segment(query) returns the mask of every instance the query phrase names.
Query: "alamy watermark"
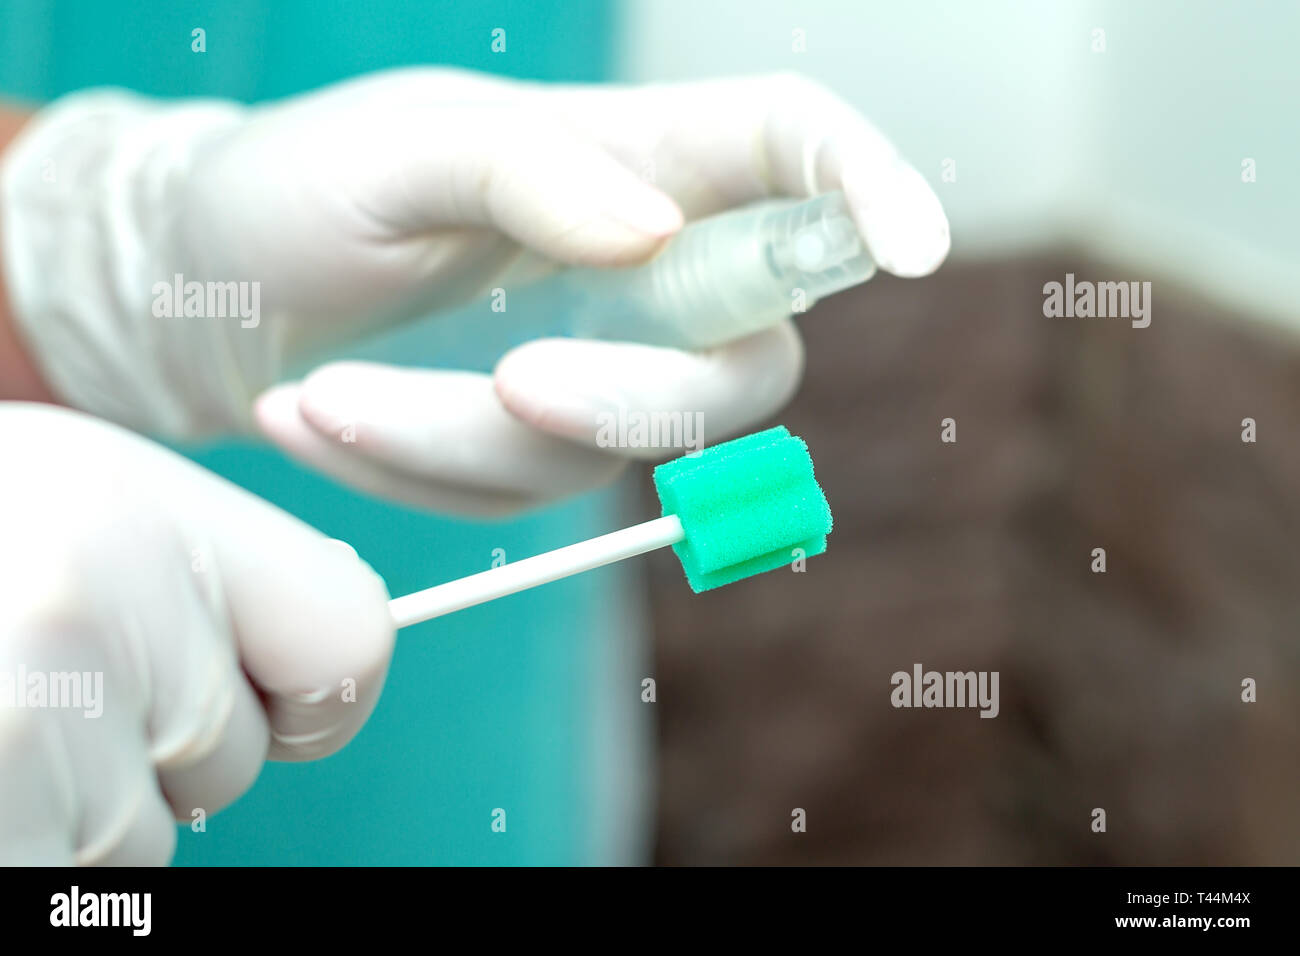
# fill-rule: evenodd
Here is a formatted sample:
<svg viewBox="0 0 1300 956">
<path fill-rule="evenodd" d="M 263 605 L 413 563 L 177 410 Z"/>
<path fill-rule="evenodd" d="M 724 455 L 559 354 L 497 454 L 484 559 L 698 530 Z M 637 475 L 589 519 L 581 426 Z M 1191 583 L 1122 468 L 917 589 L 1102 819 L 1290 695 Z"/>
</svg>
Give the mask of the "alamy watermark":
<svg viewBox="0 0 1300 956">
<path fill-rule="evenodd" d="M 0 708 L 34 708 L 82 710 L 84 718 L 98 719 L 103 713 L 103 672 L 60 671 L 56 672 L 29 671 L 21 664 L 15 672 L 0 670 Z"/>
<path fill-rule="evenodd" d="M 1045 317 L 1068 317 L 1129 318 L 1133 328 L 1145 328 L 1150 325 L 1152 316 L 1151 281 L 1109 282 L 1076 281 L 1073 273 L 1067 273 L 1064 283 L 1052 281 L 1043 285 L 1044 302 L 1043 313 Z"/>
<path fill-rule="evenodd" d="M 638 412 L 621 408 L 616 412 L 599 412 L 596 417 L 597 424 L 596 443 L 598 447 L 688 449 L 691 455 L 699 454 L 704 444 L 703 412 Z"/>
<path fill-rule="evenodd" d="M 151 935 L 151 892 L 83 892 L 78 885 L 72 885 L 67 893 L 57 893 L 51 896 L 50 925 L 54 927 L 127 928 L 137 937 Z"/>
<path fill-rule="evenodd" d="M 186 281 L 182 274 L 175 274 L 171 281 L 158 281 L 152 287 L 153 296 L 152 313 L 155 318 L 239 318 L 241 328 L 257 328 L 260 323 L 260 281 Z"/>
<path fill-rule="evenodd" d="M 899 671 L 891 675 L 891 684 L 894 688 L 890 696 L 892 706 L 896 708 L 980 708 L 980 718 L 995 718 L 1000 711 L 999 694 L 1000 672 L 979 671 L 953 672 L 924 671 L 921 663 L 915 663 L 911 672 Z"/>
</svg>

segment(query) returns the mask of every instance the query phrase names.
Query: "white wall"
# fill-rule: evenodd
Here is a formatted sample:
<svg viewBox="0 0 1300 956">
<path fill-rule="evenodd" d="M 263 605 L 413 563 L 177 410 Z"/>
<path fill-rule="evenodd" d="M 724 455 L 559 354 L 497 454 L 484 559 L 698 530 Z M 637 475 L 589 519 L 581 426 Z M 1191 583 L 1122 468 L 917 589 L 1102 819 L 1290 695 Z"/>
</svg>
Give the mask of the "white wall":
<svg viewBox="0 0 1300 956">
<path fill-rule="evenodd" d="M 1081 185 L 1081 230 L 1098 248 L 1113 249 L 1138 267 L 1172 273 L 1232 305 L 1248 308 L 1300 328 L 1300 311 L 1293 285 L 1300 272 L 1300 18 L 1300 4 L 1284 0 L 1220 3 L 1207 0 L 1137 4 L 1112 0 L 1102 5 L 1109 41 L 1102 81 L 1091 93 L 1095 138 Z M 1242 183 L 1242 160 L 1255 159 L 1257 182 Z"/>
<path fill-rule="evenodd" d="M 1300 326 L 1289 284 L 1300 256 L 1300 109 L 1300 4 L 1285 1 L 1083 0 L 1071 3 L 1028 0 L 869 0 L 628 0 L 621 39 L 624 78 L 639 82 L 796 68 L 831 85 L 875 120 L 932 182 L 944 200 L 954 229 L 954 256 L 973 257 L 1029 250 L 1052 241 L 1072 241 L 1133 268 L 1133 277 L 1175 277 L 1227 303 Z M 1241 161 L 1256 159 L 1258 182 L 1241 182 Z M 940 181 L 943 159 L 956 159 L 957 182 Z M 791 52 L 794 29 L 806 31 L 807 53 Z M 1094 28 L 1105 30 L 1105 52 L 1093 52 Z"/>
</svg>

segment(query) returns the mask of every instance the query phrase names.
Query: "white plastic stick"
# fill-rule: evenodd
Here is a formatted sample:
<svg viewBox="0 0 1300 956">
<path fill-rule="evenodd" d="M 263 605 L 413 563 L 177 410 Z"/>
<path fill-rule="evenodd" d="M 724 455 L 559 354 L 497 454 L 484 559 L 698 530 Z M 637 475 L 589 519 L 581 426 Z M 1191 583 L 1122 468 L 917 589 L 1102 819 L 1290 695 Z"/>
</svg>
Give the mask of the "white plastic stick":
<svg viewBox="0 0 1300 956">
<path fill-rule="evenodd" d="M 644 523 L 396 598 L 389 602 L 390 612 L 397 627 L 402 628 L 569 576 L 680 542 L 686 536 L 677 515 L 668 515 Z"/>
</svg>

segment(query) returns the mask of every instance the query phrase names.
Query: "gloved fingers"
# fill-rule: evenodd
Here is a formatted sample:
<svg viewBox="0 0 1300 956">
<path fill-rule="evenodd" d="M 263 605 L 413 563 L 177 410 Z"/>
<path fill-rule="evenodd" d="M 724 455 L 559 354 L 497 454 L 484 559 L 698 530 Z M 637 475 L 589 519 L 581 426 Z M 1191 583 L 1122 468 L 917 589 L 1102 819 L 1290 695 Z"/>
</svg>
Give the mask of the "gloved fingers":
<svg viewBox="0 0 1300 956">
<path fill-rule="evenodd" d="M 682 213 L 671 198 L 620 163 L 599 144 L 551 118 L 515 107 L 453 104 L 440 107 L 438 120 L 421 136 L 412 136 L 407 117 L 396 130 L 391 116 L 372 133 L 372 141 L 365 145 L 367 193 L 363 199 L 370 215 L 386 227 L 406 235 L 476 226 L 495 229 L 529 248 L 559 262 L 588 265 L 625 265 L 648 259 L 683 223 Z"/>
<path fill-rule="evenodd" d="M 584 450 L 521 423 L 503 408 L 489 376 L 475 373 L 404 368 L 357 362 L 338 362 L 318 368 L 301 383 L 274 388 L 259 398 L 254 414 L 264 434 L 292 454 L 344 480 L 380 494 L 443 510 L 486 516 L 506 514 L 605 485 L 619 475 L 624 463 L 596 451 Z"/>
<path fill-rule="evenodd" d="M 773 194 L 804 196 L 843 188 L 856 220 L 876 262 L 883 270 L 902 276 L 926 275 L 940 266 L 950 247 L 948 222 L 936 195 L 916 169 L 904 161 L 890 142 L 859 111 L 819 83 L 793 73 L 635 87 L 533 87 L 536 96 L 554 103 L 567 121 L 584 130 L 630 167 L 652 173 L 654 184 L 676 199 L 690 219 Z"/>
<path fill-rule="evenodd" d="M 64 714 L 61 747 L 70 757 L 69 770 L 77 795 L 80 822 L 74 861 L 78 866 L 164 866 L 170 862 L 177 840 L 173 813 L 161 791 L 154 764 L 150 758 L 149 743 L 132 708 L 125 708 L 119 697 L 136 691 L 120 674 L 114 675 L 115 662 L 108 662 L 105 678 L 105 713 L 95 721 Z M 89 725 L 73 728 L 74 721 Z"/>
<path fill-rule="evenodd" d="M 118 589 L 116 618 L 128 632 L 121 655 L 128 655 L 132 637 L 146 663 L 137 669 L 140 686 L 147 686 L 149 759 L 156 770 L 162 791 L 176 820 L 192 821 L 196 809 L 206 816 L 226 807 L 251 787 L 268 755 L 269 731 L 266 715 L 242 668 L 225 587 L 225 571 L 215 552 L 214 538 L 226 533 L 227 527 L 210 529 L 193 501 L 172 500 L 167 486 L 150 492 L 161 507 L 160 522 L 138 523 L 107 540 L 133 533 L 151 560 L 137 569 L 140 573 Z"/>
<path fill-rule="evenodd" d="M 519 419 L 544 432 L 621 457 L 661 459 L 712 444 L 746 430 L 774 413 L 788 401 L 797 387 L 803 368 L 803 344 L 793 323 L 787 319 L 772 328 L 710 350 L 695 352 L 639 344 L 562 338 L 535 340 L 511 350 L 495 368 L 496 390 L 507 409 Z"/>
<path fill-rule="evenodd" d="M 211 809 L 249 780 L 266 752 L 291 760 L 332 754 L 353 736 L 376 705 L 396 637 L 383 582 L 351 549 L 186 460 L 122 429 L 58 408 L 0 406 L 0 422 L 18 447 L 55 447 L 97 466 L 92 482 L 72 466 L 17 470 L 5 481 L 6 501 L 59 501 L 60 508 L 9 508 L 1 516 L 26 550 L 12 560 L 0 551 L 0 571 L 25 586 L 25 601 L 0 607 L 0 646 L 18 654 L 39 628 L 11 625 L 4 612 L 15 606 L 48 620 L 61 639 L 37 643 L 40 648 L 84 649 L 82 666 L 60 669 L 103 671 L 106 698 L 101 727 L 120 721 L 112 740 L 148 741 L 146 758 L 163 770 L 181 816 L 192 802 Z M 105 747 L 89 745 L 66 760 L 70 767 L 94 766 Z M 94 833 L 110 831 L 115 819 L 89 821 Z M 204 770 L 231 775 L 221 782 L 205 781 Z M 68 734 L 75 742 L 95 741 L 94 733 Z M 264 710 L 265 727 L 253 711 L 254 701 Z M 130 760 L 111 760 L 104 766 L 129 766 Z"/>
<path fill-rule="evenodd" d="M 842 188 L 869 248 L 882 269 L 903 276 L 927 275 L 941 264 L 950 247 L 949 225 L 939 200 L 925 180 L 865 116 L 821 84 L 793 73 L 637 87 L 518 85 L 514 104 L 503 105 L 501 83 L 482 83 L 483 98 L 440 108 L 459 136 L 430 138 L 414 151 L 406 138 L 381 150 L 395 167 L 381 178 L 375 206 L 380 220 L 408 231 L 472 224 L 494 227 L 543 255 L 567 263 L 623 265 L 645 258 L 680 227 L 682 209 L 690 219 L 774 194 L 801 196 Z M 432 85 L 449 81 L 436 70 L 421 81 Z"/>
<path fill-rule="evenodd" d="M 84 588 L 85 606 L 78 608 L 54 601 L 58 588 L 35 592 L 39 599 L 8 615 L 3 623 L 3 671 L 24 677 L 22 706 L 0 706 L 0 859 L 7 863 L 56 863 L 62 865 L 166 865 L 174 852 L 176 837 L 172 814 L 159 789 L 147 734 L 152 693 L 136 681 L 142 661 L 119 637 L 118 620 L 102 618 L 103 596 Z M 47 564 L 45 571 L 59 576 L 64 569 Z"/>
<path fill-rule="evenodd" d="M 336 438 L 323 437 L 304 420 L 298 406 L 299 386 L 295 384 L 273 387 L 259 398 L 254 411 L 256 422 L 263 435 L 292 457 L 350 486 L 381 498 L 397 500 L 435 511 L 489 518 L 504 516 L 537 505 L 533 499 L 455 487 L 397 471 L 368 456 L 356 452 Z"/>
<path fill-rule="evenodd" d="M 46 712 L 0 706 L 0 767 L 5 771 L 0 777 L 0 866 L 72 865 L 75 860 L 78 807 L 75 785 L 60 739 L 61 730 Z"/>
<path fill-rule="evenodd" d="M 220 736 L 210 749 L 195 756 L 155 760 L 161 790 L 170 809 L 169 816 L 184 824 L 203 819 L 232 803 L 251 788 L 261 770 L 270 749 L 270 736 L 267 718 L 258 696 L 239 671 L 231 675 L 229 712 L 219 728 Z"/>
<path fill-rule="evenodd" d="M 162 866 L 170 862 L 176 848 L 176 830 L 171 809 L 162 794 L 144 746 L 123 749 L 122 740 L 98 728 L 78 728 L 74 749 L 99 747 L 98 761 L 89 767 L 69 763 L 67 757 L 70 729 L 46 714 L 26 718 L 26 728 L 0 714 L 0 764 L 5 772 L 0 785 L 0 866 L 52 865 Z"/>
<path fill-rule="evenodd" d="M 160 649 L 152 661 L 150 687 L 162 695 L 158 661 L 180 660 L 173 666 L 188 674 L 188 733 L 154 734 L 155 759 L 168 770 L 167 785 L 185 789 L 184 768 L 235 768 L 227 787 L 249 778 L 258 755 L 303 761 L 332 754 L 353 737 L 376 706 L 396 638 L 384 582 L 352 550 L 244 490 L 155 445 L 121 430 L 101 425 L 76 442 L 79 454 L 101 463 L 123 458 L 119 472 L 138 479 L 114 498 L 117 508 L 131 487 L 143 498 L 128 513 L 169 518 L 184 564 L 163 540 L 141 552 L 160 556 L 151 572 L 117 576 L 120 608 L 153 608 L 169 597 L 201 610 L 226 643 L 207 652 L 196 640 L 169 657 Z M 258 694 L 270 736 L 248 711 L 249 696 L 234 678 L 242 672 Z M 129 534 L 92 536 L 113 545 L 129 539 L 137 551 L 147 544 L 148 521 Z M 225 735 L 238 735 L 242 747 L 220 750 Z M 189 576 L 190 588 L 167 576 L 167 568 Z M 150 592 L 128 601 L 126 588 L 138 585 Z M 186 620 L 177 612 L 155 614 L 154 621 Z M 223 794 L 215 784 L 206 791 L 214 804 Z"/>
<path fill-rule="evenodd" d="M 345 543 L 331 539 L 232 485 L 227 496 L 204 495 L 212 520 L 226 531 L 213 536 L 213 549 L 243 669 L 260 695 L 270 732 L 269 757 L 285 760 L 310 760 L 333 754 L 356 734 L 377 704 L 396 637 L 384 581 Z"/>
<path fill-rule="evenodd" d="M 76 863 L 85 866 L 164 866 L 170 863 L 176 849 L 177 833 L 171 809 L 160 790 L 152 769 L 147 762 L 140 766 L 136 779 L 137 789 L 129 797 L 128 814 L 111 838 L 78 854 Z"/>
<path fill-rule="evenodd" d="M 34 832 L 19 839 L 41 846 L 43 855 L 62 839 L 77 864 L 169 862 L 175 840 L 173 818 L 159 790 L 152 753 L 154 735 L 170 739 L 175 727 L 195 724 L 185 697 L 196 663 L 210 658 L 212 626 L 181 575 L 189 572 L 189 559 L 160 507 L 142 515 L 134 510 L 144 491 L 137 468 L 124 475 L 119 456 L 96 445 L 97 430 L 86 428 L 79 416 L 52 410 L 37 416 L 33 430 L 58 445 L 70 443 L 101 470 L 89 485 L 56 462 L 48 469 L 32 469 L 10 476 L 3 491 L 28 507 L 11 510 L 2 517 L 20 545 L 0 558 L 0 572 L 22 598 L 0 608 L 0 671 L 27 676 L 22 708 L 0 708 L 0 720 L 9 726 L 0 754 L 6 803 L 21 790 L 57 809 L 16 817 L 13 808 L 0 805 L 0 829 L 19 819 Z M 40 504 L 55 501 L 57 511 Z"/>
</svg>

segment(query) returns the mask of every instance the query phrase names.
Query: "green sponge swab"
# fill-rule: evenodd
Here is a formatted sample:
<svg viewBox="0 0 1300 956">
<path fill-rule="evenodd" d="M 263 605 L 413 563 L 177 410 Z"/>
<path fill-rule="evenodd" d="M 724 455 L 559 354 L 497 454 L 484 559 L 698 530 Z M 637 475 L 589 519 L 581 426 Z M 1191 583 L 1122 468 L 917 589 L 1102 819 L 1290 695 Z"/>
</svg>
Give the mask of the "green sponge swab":
<svg viewBox="0 0 1300 956">
<path fill-rule="evenodd" d="M 798 548 L 806 557 L 824 552 L 833 520 L 804 441 L 777 426 L 658 466 L 653 477 L 665 513 L 661 518 L 390 600 L 390 612 L 398 629 L 672 544 L 694 592 L 700 592 L 791 563 Z"/>
<path fill-rule="evenodd" d="M 813 465 L 805 443 L 779 426 L 706 449 L 696 457 L 683 457 L 656 467 L 653 477 L 665 515 L 676 514 L 687 534 L 674 548 L 694 592 L 698 593 L 792 563 L 797 548 L 807 557 L 823 553 L 833 520 L 825 496 L 815 479 Z"/>
</svg>

